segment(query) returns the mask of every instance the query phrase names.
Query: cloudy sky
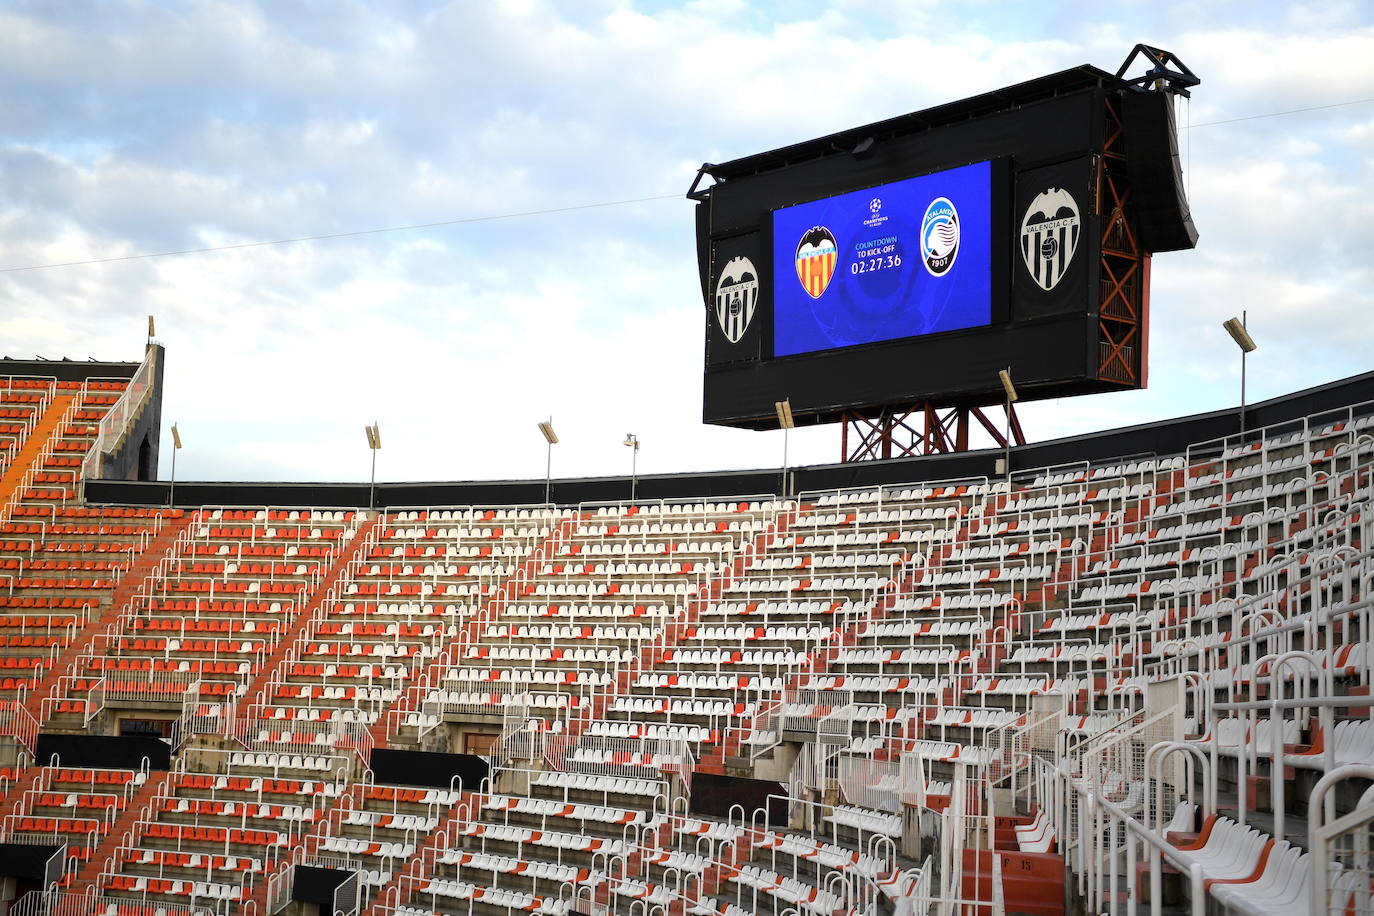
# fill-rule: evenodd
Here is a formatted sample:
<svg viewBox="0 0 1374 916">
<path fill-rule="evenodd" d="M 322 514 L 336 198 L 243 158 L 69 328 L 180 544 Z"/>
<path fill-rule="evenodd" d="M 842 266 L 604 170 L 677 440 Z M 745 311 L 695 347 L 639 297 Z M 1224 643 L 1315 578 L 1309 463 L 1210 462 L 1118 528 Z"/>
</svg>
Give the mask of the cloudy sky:
<svg viewBox="0 0 1374 916">
<path fill-rule="evenodd" d="M 1121 2 L 1104 15 L 1100 3 L 939 3 L 547 2 L 146 2 L 54 3 L 0 1 L 0 354 L 138 359 L 150 312 L 168 352 L 164 416 L 183 430 L 180 479 L 366 480 L 369 456 L 361 426 L 377 419 L 385 437 L 378 478 L 416 481 L 543 476 L 545 451 L 535 424 L 551 414 L 560 435 L 554 475 L 627 473 L 626 430 L 641 436 L 640 472 L 777 465 L 782 435 L 705 427 L 700 423 L 701 305 L 695 271 L 692 205 L 681 197 L 698 167 L 990 90 L 1084 62 L 1113 71 L 1137 41 L 1173 49 L 1204 81 L 1179 115 L 1200 247 L 1157 257 L 1154 267 L 1151 389 L 1025 407 L 1027 433 L 1038 439 L 1235 404 L 1240 363 L 1219 322 L 1244 308 L 1261 349 L 1250 361 L 1254 400 L 1374 368 L 1374 14 L 1369 3 Z M 49 269 L 14 268 L 557 209 L 564 211 L 311 242 Z M 793 462 L 830 462 L 839 456 L 838 427 L 794 434 Z M 1277 117 L 1251 116 L 1336 105 Z"/>
</svg>

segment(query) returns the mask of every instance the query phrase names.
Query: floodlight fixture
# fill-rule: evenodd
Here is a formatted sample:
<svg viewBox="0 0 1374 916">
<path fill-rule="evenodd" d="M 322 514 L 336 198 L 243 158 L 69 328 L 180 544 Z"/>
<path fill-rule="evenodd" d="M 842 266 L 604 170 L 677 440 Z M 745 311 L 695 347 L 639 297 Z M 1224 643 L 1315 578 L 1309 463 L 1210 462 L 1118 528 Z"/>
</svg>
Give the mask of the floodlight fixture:
<svg viewBox="0 0 1374 916">
<path fill-rule="evenodd" d="M 1014 402 L 1018 400 L 1018 394 L 1012 380 L 1009 368 L 998 371 L 999 379 L 1009 402 Z"/>
<path fill-rule="evenodd" d="M 548 420 L 539 422 L 538 427 L 546 442 L 546 473 L 545 504 L 550 504 L 551 486 L 551 465 L 552 445 L 557 444 L 559 439 L 552 425 L 551 415 Z"/>
<path fill-rule="evenodd" d="M 784 400 L 775 402 L 775 409 L 779 423 L 780 428 L 787 429 L 794 428 L 794 421 L 790 403 L 790 398 Z"/>
<path fill-rule="evenodd" d="M 1222 323 L 1224 328 L 1243 352 L 1247 354 L 1257 350 L 1257 345 L 1249 334 L 1242 319 L 1233 317 Z"/>
</svg>

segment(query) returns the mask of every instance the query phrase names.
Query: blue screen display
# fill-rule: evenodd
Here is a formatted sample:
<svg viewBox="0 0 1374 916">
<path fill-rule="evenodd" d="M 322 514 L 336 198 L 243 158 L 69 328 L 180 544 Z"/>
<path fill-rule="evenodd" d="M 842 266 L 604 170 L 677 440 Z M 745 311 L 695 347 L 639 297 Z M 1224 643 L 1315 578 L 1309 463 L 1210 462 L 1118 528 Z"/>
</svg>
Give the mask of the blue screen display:
<svg viewBox="0 0 1374 916">
<path fill-rule="evenodd" d="M 776 210 L 773 214 L 774 356 L 782 356 L 986 325 L 991 322 L 991 166 L 987 161 Z"/>
</svg>

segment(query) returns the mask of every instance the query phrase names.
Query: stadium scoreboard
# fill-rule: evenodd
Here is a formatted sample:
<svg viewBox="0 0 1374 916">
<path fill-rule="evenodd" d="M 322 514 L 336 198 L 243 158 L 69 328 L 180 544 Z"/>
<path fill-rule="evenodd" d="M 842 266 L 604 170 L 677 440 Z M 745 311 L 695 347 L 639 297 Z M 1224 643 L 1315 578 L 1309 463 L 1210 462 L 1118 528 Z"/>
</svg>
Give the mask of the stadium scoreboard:
<svg viewBox="0 0 1374 916">
<path fill-rule="evenodd" d="M 688 196 L 696 202 L 697 251 L 705 312 L 704 421 L 759 429 L 777 426 L 773 402 L 789 398 L 797 423 L 837 421 L 847 413 L 930 404 L 992 404 L 1001 395 L 997 371 L 1010 366 L 1023 401 L 1145 386 L 1147 373 L 1149 258 L 1153 252 L 1192 247 L 1197 239 L 1182 191 L 1171 99 L 1085 66 L 970 99 L 722 164 L 704 164 Z"/>
</svg>

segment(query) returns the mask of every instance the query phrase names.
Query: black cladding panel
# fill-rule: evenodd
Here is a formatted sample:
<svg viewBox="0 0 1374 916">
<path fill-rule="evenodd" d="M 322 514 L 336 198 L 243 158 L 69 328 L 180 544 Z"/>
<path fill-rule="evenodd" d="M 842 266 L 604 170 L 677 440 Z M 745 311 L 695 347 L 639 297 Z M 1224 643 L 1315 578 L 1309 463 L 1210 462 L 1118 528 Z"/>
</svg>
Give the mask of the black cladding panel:
<svg viewBox="0 0 1374 916">
<path fill-rule="evenodd" d="M 1172 98 L 1162 92 L 1129 92 L 1122 98 L 1122 116 L 1128 168 L 1142 243 L 1151 253 L 1195 248 L 1199 234 L 1192 220 L 1180 163 Z"/>
<path fill-rule="evenodd" d="M 766 428 L 776 425 L 774 401 L 791 398 L 793 413 L 829 423 L 847 409 L 859 409 L 929 399 L 941 404 L 976 400 L 993 384 L 999 386 L 997 371 L 1010 366 L 1023 400 L 1035 399 L 1038 390 L 1080 382 L 1088 375 L 1095 341 L 1090 335 L 1091 327 L 1081 316 L 1071 315 L 1022 324 L 999 326 L 827 351 L 803 356 L 709 368 L 704 377 L 704 422 Z"/>
<path fill-rule="evenodd" d="M 1013 322 L 1054 316 L 1090 314 L 1095 301 L 1089 294 L 1096 284 L 1100 268 L 1095 241 L 1099 236 L 1099 219 L 1092 211 L 1093 157 L 1084 155 L 1071 160 L 1024 170 L 1017 174 L 1013 213 Z"/>
<path fill-rule="evenodd" d="M 700 283 L 703 301 L 708 302 L 711 298 L 709 279 L 709 265 L 711 257 L 710 236 L 710 210 L 709 201 L 694 208 L 695 230 Z"/>
<path fill-rule="evenodd" d="M 868 155 L 859 159 L 845 152 L 746 177 L 736 178 L 710 188 L 709 232 L 713 238 L 759 229 L 774 209 L 970 163 L 1013 156 L 1021 166 L 1053 161 L 1092 149 L 1101 122 L 1101 92 L 1091 88 L 1042 102 L 912 134 L 877 141 Z"/>
<path fill-rule="evenodd" d="M 763 290 L 771 288 L 771 280 L 761 273 L 771 269 L 770 259 L 766 255 L 761 233 L 756 231 L 721 239 L 714 243 L 708 269 L 708 295 L 706 299 L 707 346 L 706 361 L 709 366 L 744 361 L 758 361 L 771 352 L 771 340 L 767 340 L 771 327 L 771 307 L 766 309 L 760 295 Z"/>
</svg>

